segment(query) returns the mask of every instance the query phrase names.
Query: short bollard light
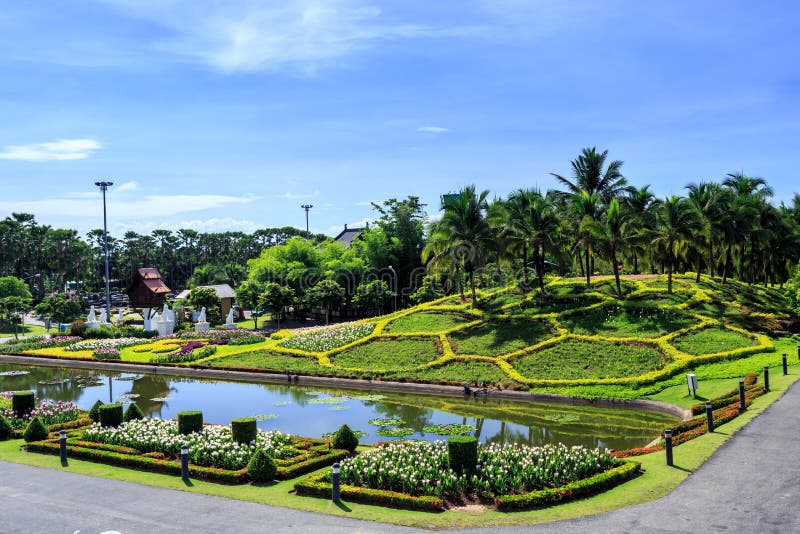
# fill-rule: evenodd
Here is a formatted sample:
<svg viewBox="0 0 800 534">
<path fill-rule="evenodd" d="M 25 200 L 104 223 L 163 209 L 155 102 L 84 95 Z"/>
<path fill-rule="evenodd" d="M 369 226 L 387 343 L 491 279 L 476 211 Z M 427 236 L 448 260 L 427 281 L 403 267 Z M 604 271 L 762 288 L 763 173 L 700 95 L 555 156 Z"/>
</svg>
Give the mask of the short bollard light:
<svg viewBox="0 0 800 534">
<path fill-rule="evenodd" d="M 332 465 L 332 501 L 338 503 L 340 500 L 340 464 L 337 462 Z"/>
<path fill-rule="evenodd" d="M 67 435 L 66 430 L 61 430 L 59 438 L 60 440 L 60 457 L 62 464 L 67 462 Z"/>
<path fill-rule="evenodd" d="M 189 459 L 188 446 L 184 444 L 181 447 L 181 475 L 182 479 L 187 480 L 189 479 Z"/>
<path fill-rule="evenodd" d="M 782 354 L 782 366 L 783 374 L 784 376 L 788 375 L 788 369 L 787 354 L 783 353 L 785 354 Z"/>
<path fill-rule="evenodd" d="M 743 381 L 739 381 L 739 414 L 743 413 L 746 409 L 745 390 Z"/>
<path fill-rule="evenodd" d="M 665 439 L 666 465 L 673 466 L 673 458 L 672 429 L 667 429 L 664 431 Z"/>
<path fill-rule="evenodd" d="M 707 400 L 705 403 L 706 412 L 707 428 L 707 432 L 710 433 L 714 432 L 714 428 L 713 411 L 712 402 Z"/>
<path fill-rule="evenodd" d="M 770 391 L 769 384 L 769 368 L 768 366 L 764 366 L 763 371 L 763 389 L 765 393 Z"/>
</svg>

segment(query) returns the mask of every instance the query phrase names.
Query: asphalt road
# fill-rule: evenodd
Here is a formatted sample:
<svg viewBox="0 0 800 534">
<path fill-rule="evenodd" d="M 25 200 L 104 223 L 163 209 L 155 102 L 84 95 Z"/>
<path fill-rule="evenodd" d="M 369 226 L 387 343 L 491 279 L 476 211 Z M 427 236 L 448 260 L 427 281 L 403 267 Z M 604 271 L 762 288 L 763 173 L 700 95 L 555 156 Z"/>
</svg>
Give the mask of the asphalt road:
<svg viewBox="0 0 800 534">
<path fill-rule="evenodd" d="M 800 426 L 800 383 L 796 383 L 786 394 L 718 450 L 711 459 L 668 496 L 657 501 L 594 516 L 535 526 L 484 529 L 483 532 L 518 533 L 615 532 L 774 532 L 779 533 L 800 532 L 800 446 L 797 439 Z M 0 533 L 87 533 L 116 532 L 125 533 L 220 532 L 323 532 L 327 534 L 362 532 L 387 533 L 416 531 L 412 529 L 224 499 L 0 462 Z"/>
</svg>

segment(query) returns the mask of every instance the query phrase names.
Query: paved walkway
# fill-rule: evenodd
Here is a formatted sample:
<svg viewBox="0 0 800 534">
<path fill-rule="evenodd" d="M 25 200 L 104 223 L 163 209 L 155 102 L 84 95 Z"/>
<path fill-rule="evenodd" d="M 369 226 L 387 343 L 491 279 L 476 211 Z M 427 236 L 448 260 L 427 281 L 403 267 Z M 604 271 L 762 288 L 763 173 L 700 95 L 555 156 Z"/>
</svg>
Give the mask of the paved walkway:
<svg viewBox="0 0 800 534">
<path fill-rule="evenodd" d="M 218 532 L 324 532 L 328 534 L 359 532 L 391 533 L 416 531 L 411 529 L 174 491 L 38 468 L 0 462 L 0 533 L 37 532 L 95 533 L 113 531 L 125 533 Z M 668 496 L 657 501 L 590 517 L 530 527 L 493 528 L 490 532 L 604 532 L 800 532 L 800 449 L 797 432 L 800 427 L 800 383 L 796 383 L 783 397 L 717 451 L 711 459 Z"/>
</svg>

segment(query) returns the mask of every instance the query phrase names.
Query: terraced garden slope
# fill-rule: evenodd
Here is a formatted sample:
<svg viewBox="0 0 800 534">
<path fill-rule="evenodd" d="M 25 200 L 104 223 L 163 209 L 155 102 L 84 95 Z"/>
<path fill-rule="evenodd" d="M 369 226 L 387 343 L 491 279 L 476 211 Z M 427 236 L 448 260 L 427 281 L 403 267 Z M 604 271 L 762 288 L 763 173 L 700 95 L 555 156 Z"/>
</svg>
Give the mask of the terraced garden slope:
<svg viewBox="0 0 800 534">
<path fill-rule="evenodd" d="M 585 395 L 631 398 L 655 393 L 682 380 L 682 372 L 723 361 L 741 361 L 776 350 L 768 333 L 778 327 L 777 319 L 790 314 L 780 291 L 730 281 L 724 285 L 705 276 L 696 284 L 693 276 L 675 276 L 674 294 L 667 294 L 665 276 L 625 278 L 623 298 L 615 298 L 612 279 L 596 279 L 588 290 L 582 280 L 554 279 L 547 286 L 548 299 L 541 301 L 537 292 L 524 293 L 515 286 L 480 293 L 477 307 L 452 296 L 384 316 L 343 325 L 279 332 L 266 339 L 255 339 L 249 344 L 220 346 L 199 358 L 164 358 L 164 351 L 174 350 L 176 340 L 161 340 L 119 349 L 122 360 L 241 369 L 361 378 L 449 383 L 484 383 L 490 386 Z M 45 347 L 25 353 L 66 357 L 91 357 L 83 351 Z M 193 339 L 197 345 L 212 341 Z"/>
</svg>

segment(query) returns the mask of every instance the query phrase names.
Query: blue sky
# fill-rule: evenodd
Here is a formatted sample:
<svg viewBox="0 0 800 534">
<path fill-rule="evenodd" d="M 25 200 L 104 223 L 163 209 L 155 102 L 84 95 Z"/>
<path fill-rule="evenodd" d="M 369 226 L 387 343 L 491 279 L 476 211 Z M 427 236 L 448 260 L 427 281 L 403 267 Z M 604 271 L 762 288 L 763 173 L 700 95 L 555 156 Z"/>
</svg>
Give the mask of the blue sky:
<svg viewBox="0 0 800 534">
<path fill-rule="evenodd" d="M 253 230 L 266 226 L 305 225 L 301 203 L 312 203 L 311 229 L 333 235 L 345 223 L 356 224 L 375 217 L 369 201 L 417 194 L 436 214 L 440 195 L 474 182 L 500 196 L 520 187 L 556 187 L 549 173 L 568 174 L 570 161 L 586 145 L 609 150 L 611 158 L 625 160 L 624 173 L 634 185 L 651 184 L 658 194 L 681 194 L 685 184 L 738 171 L 767 178 L 780 202 L 800 189 L 795 173 L 800 166 L 800 6 L 794 2 L 698 1 L 649 2 L 604 0 L 573 2 L 506 0 L 413 1 L 309 0 L 208 2 L 172 0 L 6 2 L 0 9 L 0 218 L 16 210 L 34 213 L 40 222 L 85 231 L 102 225 L 102 210 L 94 182 L 104 178 L 116 182 L 109 194 L 111 232 L 189 227 L 202 231 Z"/>
</svg>

